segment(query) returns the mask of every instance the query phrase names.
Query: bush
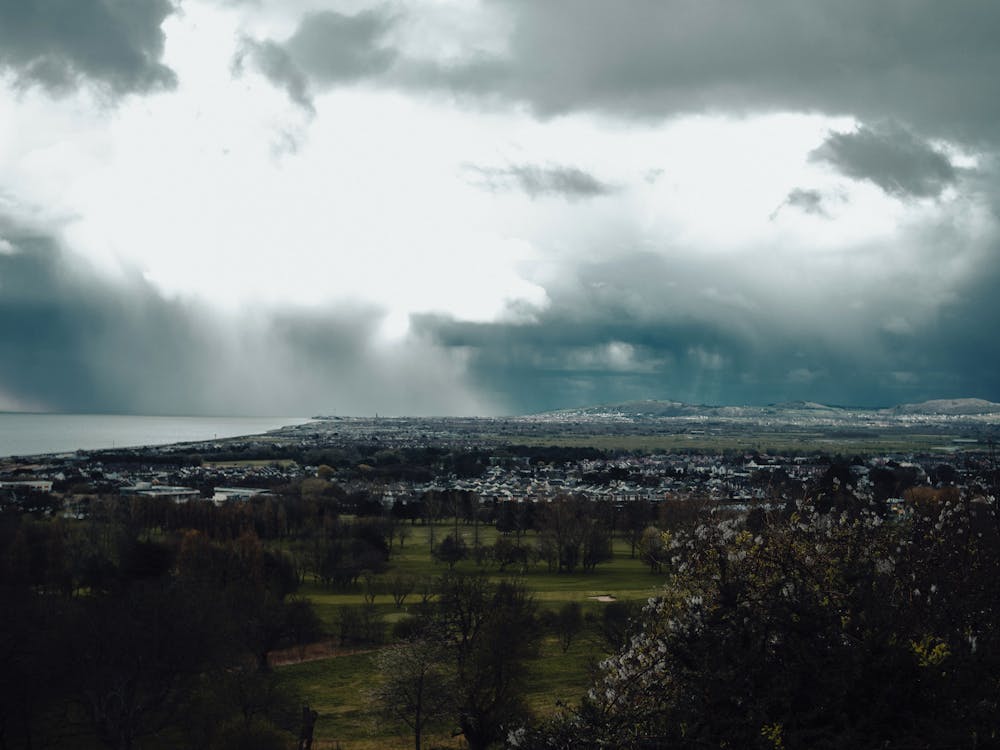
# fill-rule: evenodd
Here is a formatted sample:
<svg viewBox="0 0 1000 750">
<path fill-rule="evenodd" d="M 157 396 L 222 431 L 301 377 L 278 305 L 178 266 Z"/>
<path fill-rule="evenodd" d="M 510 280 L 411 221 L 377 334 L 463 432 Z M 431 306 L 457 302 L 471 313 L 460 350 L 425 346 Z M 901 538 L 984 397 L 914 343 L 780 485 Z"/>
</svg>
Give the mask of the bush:
<svg viewBox="0 0 1000 750">
<path fill-rule="evenodd" d="M 362 606 L 344 606 L 340 610 L 337 622 L 340 646 L 354 645 L 378 645 L 384 641 L 385 626 L 383 617 L 373 605 L 364 605 Z"/>
</svg>

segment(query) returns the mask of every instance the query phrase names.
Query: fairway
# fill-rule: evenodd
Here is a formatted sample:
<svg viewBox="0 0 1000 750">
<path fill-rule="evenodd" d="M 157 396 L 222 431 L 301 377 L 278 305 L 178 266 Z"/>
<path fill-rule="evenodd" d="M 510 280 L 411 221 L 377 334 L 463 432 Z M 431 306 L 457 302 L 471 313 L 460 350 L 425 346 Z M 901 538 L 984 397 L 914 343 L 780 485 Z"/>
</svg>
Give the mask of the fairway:
<svg viewBox="0 0 1000 750">
<path fill-rule="evenodd" d="M 527 703 L 535 715 L 548 715 L 558 710 L 558 703 L 575 704 L 586 690 L 597 662 L 608 654 L 592 625 L 607 605 L 595 597 L 608 597 L 618 601 L 643 602 L 663 588 L 666 576 L 650 574 L 647 565 L 629 556 L 629 544 L 615 538 L 613 559 L 599 566 L 591 573 L 562 574 L 549 572 L 544 563 L 531 564 L 521 576 L 542 611 L 552 610 L 569 601 L 579 602 L 588 621 L 565 653 L 555 637 L 547 634 L 542 640 L 538 657 L 530 663 Z M 369 750 L 413 747 L 413 738 L 378 724 L 367 692 L 377 679 L 373 658 L 378 649 L 359 649 L 352 653 L 285 665 L 277 669 L 283 681 L 293 687 L 303 700 L 320 713 L 314 747 Z M 393 575 L 402 572 L 419 577 L 441 576 L 448 567 L 431 560 L 428 527 L 417 524 L 401 549 L 397 539 L 388 570 L 376 579 L 386 584 Z M 312 601 L 328 632 L 335 633 L 338 614 L 342 607 L 365 604 L 362 583 L 345 590 L 330 589 L 314 581 L 307 581 L 300 591 Z M 397 609 L 387 590 L 375 595 L 374 608 L 385 619 L 387 631 L 420 601 L 416 591 Z M 460 740 L 447 734 L 427 735 L 425 747 L 460 748 Z M 480 525 L 478 532 L 481 544 L 493 545 L 499 533 L 491 526 Z M 442 523 L 433 528 L 437 542 L 455 530 L 453 523 Z M 482 570 L 469 559 L 454 566 L 457 571 L 472 573 Z M 476 532 L 471 525 L 459 525 L 459 534 L 471 545 Z M 499 574 L 494 567 L 482 571 L 493 581 L 513 575 L 515 571 Z M 534 544 L 534 532 L 524 536 L 524 544 Z"/>
</svg>

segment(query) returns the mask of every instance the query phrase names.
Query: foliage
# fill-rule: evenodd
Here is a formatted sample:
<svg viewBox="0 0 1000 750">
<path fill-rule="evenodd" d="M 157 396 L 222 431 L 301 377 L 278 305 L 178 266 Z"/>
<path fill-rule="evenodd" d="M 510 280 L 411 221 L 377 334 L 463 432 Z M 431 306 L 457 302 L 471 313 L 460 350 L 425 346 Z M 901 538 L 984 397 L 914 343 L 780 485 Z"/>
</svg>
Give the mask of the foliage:
<svg viewBox="0 0 1000 750">
<path fill-rule="evenodd" d="M 538 637 L 534 602 L 521 582 L 505 580 L 493 584 L 483 576 L 450 572 L 441 579 L 433 605 L 424 607 L 422 627 L 413 622 L 407 626 L 415 635 L 408 642 L 383 652 L 378 661 L 382 679 L 378 694 L 384 711 L 413 729 L 419 747 L 422 722 L 447 718 L 463 735 L 471 750 L 482 750 L 502 737 L 508 729 L 527 719 L 528 712 L 523 699 L 527 676 L 526 661 L 535 654 Z"/>
<path fill-rule="evenodd" d="M 803 502 L 788 516 L 774 519 L 754 534 L 742 519 L 703 523 L 688 533 L 677 531 L 669 542 L 671 582 L 662 595 L 650 600 L 641 617 L 641 628 L 618 653 L 603 663 L 600 677 L 579 707 L 543 727 L 512 734 L 510 745 L 525 748 L 674 748 L 719 747 L 774 748 L 905 747 L 981 747 L 995 743 L 1000 733 L 997 699 L 1000 677 L 1000 524 L 991 504 L 943 493 L 900 516 L 884 516 L 855 496 L 851 509 L 822 512 Z"/>
<path fill-rule="evenodd" d="M 568 650 L 572 643 L 583 627 L 583 618 L 582 609 L 579 603 L 575 601 L 570 601 L 562 605 L 556 613 L 554 620 L 554 628 L 559 638 L 562 649 L 564 653 Z"/>
<path fill-rule="evenodd" d="M 433 549 L 432 554 L 435 560 L 447 564 L 449 570 L 453 569 L 456 563 L 469 557 L 469 551 L 468 547 L 462 538 L 453 534 L 448 534 L 440 543 L 437 547 Z"/>
<path fill-rule="evenodd" d="M 477 576 L 452 576 L 443 579 L 439 597 L 437 620 L 448 641 L 460 690 L 456 697 L 457 722 L 471 750 L 481 750 L 502 736 L 505 728 L 524 719 L 527 714 L 523 701 L 523 692 L 526 676 L 525 662 L 534 654 L 537 635 L 534 604 L 522 582 L 505 580 L 494 585 Z"/>
<path fill-rule="evenodd" d="M 288 598 L 297 581 L 285 557 L 265 549 L 252 533 L 221 543 L 192 530 L 179 538 L 155 539 L 140 536 L 120 521 L 126 506 L 107 504 L 108 515 L 82 523 L 20 519 L 0 534 L 0 744 L 7 746 L 81 747 L 99 744 L 114 748 L 146 747 L 154 738 L 187 736 L 191 746 L 207 746 L 215 735 L 208 730 L 192 736 L 193 726 L 216 727 L 236 717 L 253 720 L 255 737 L 267 734 L 284 689 L 265 678 L 268 653 L 276 647 L 316 635 L 316 618 L 308 602 Z M 246 679 L 232 679 L 241 672 L 250 674 Z"/>
<path fill-rule="evenodd" d="M 339 609 L 337 621 L 337 629 L 340 645 L 345 646 L 363 645 L 367 646 L 381 644 L 385 636 L 385 625 L 384 620 L 379 611 L 372 604 L 366 604 L 361 606 L 345 606 Z"/>
<path fill-rule="evenodd" d="M 491 557 L 501 573 L 505 572 L 508 567 L 515 566 L 521 572 L 525 571 L 532 558 L 531 549 L 527 546 L 505 536 L 500 536 L 491 548 Z"/>
<path fill-rule="evenodd" d="M 670 547 L 671 533 L 664 531 L 660 531 L 656 526 L 647 526 L 643 531 L 638 542 L 638 546 L 641 560 L 650 566 L 650 572 L 661 572 Z"/>
<path fill-rule="evenodd" d="M 539 533 L 539 553 L 554 571 L 573 573 L 579 566 L 585 571 L 591 571 L 600 563 L 611 558 L 611 527 L 609 521 L 610 509 L 602 504 L 593 503 L 585 498 L 560 496 L 543 506 L 536 523 Z"/>
</svg>

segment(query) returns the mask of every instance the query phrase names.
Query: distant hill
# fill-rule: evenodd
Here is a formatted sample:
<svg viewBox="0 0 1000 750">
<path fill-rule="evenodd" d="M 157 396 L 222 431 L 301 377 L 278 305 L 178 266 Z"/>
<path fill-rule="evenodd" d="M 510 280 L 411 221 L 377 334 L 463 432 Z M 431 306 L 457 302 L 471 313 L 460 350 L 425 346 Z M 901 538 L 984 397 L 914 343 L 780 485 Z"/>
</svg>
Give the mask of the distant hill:
<svg viewBox="0 0 1000 750">
<path fill-rule="evenodd" d="M 563 419 L 576 417 L 585 418 L 624 418 L 628 419 L 697 417 L 726 419 L 741 418 L 763 418 L 786 415 L 791 416 L 827 416 L 832 417 L 848 414 L 844 409 L 811 402 L 800 401 L 762 406 L 742 405 L 697 405 L 671 400 L 638 400 L 619 403 L 564 409 L 532 415 L 539 418 Z"/>
<path fill-rule="evenodd" d="M 980 416 L 1000 413 L 1000 404 L 980 399 L 937 399 L 915 404 L 903 404 L 888 408 L 874 408 L 833 406 L 807 401 L 793 401 L 761 406 L 697 405 L 671 400 L 640 400 L 557 410 L 533 415 L 535 419 L 627 419 L 632 420 L 670 418 L 743 419 L 810 419 L 849 420 L 861 417 L 878 418 L 913 416 Z"/>
<path fill-rule="evenodd" d="M 902 404 L 885 411 L 900 415 L 978 415 L 1000 413 L 1000 403 L 992 402 L 981 399 L 967 398 L 963 399 L 941 399 L 931 400 L 916 404 Z"/>
</svg>

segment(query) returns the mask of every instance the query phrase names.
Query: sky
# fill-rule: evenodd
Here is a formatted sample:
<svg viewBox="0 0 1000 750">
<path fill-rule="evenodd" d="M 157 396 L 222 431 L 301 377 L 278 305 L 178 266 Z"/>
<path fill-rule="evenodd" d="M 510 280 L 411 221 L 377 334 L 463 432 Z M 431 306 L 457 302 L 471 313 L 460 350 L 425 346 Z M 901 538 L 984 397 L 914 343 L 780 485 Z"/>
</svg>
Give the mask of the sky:
<svg viewBox="0 0 1000 750">
<path fill-rule="evenodd" d="M 0 0 L 0 410 L 231 415 L 505 415 L 647 398 L 714 404 L 763 404 L 797 400 L 870 407 L 965 396 L 1000 401 L 1000 41 L 1000 5 L 993 0 L 754 0 L 387 0 Z"/>
</svg>

